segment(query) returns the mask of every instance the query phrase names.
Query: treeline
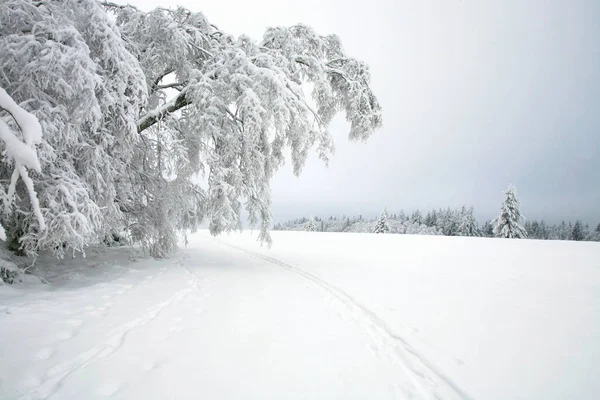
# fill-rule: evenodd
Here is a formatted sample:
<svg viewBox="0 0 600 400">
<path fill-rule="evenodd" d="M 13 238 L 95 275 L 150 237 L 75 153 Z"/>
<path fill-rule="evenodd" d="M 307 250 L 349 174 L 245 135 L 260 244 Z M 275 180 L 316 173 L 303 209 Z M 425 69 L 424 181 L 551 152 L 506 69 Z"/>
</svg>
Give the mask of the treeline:
<svg viewBox="0 0 600 400">
<path fill-rule="evenodd" d="M 331 232 L 385 233 L 483 237 L 494 237 L 494 220 L 489 220 L 480 225 L 474 216 L 474 208 L 464 206 L 457 209 L 445 209 L 431 210 L 425 214 L 418 210 L 408 214 L 403 211 L 389 214 L 385 210 L 379 218 L 366 218 L 361 215 L 336 217 L 332 216 L 326 218 L 314 217 L 304 217 L 276 224 L 273 229 L 278 230 Z M 600 224 L 594 228 L 578 220 L 574 222 L 562 222 L 558 224 L 550 224 L 544 221 L 530 220 L 522 225 L 529 239 L 555 240 L 600 241 Z"/>
</svg>

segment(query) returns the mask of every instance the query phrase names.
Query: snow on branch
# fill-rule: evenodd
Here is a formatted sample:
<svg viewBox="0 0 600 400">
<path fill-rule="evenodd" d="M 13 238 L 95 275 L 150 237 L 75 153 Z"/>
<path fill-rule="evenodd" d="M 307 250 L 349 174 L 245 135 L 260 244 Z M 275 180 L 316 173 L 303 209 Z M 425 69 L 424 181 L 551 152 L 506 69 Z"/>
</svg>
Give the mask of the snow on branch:
<svg viewBox="0 0 600 400">
<path fill-rule="evenodd" d="M 160 108 L 153 110 L 149 112 L 140 118 L 137 122 L 138 132 L 141 132 L 153 125 L 163 118 L 171 113 L 180 109 L 192 103 L 187 99 L 184 89 L 180 94 Z"/>
<path fill-rule="evenodd" d="M 42 130 L 38 120 L 34 115 L 21 108 L 3 88 L 0 88 L 0 109 L 4 110 L 11 115 L 17 125 L 20 129 L 24 142 L 20 140 L 7 123 L 0 118 L 0 140 L 4 142 L 6 147 L 6 154 L 9 158 L 13 159 L 15 164 L 9 187 L 7 199 L 6 200 L 8 204 L 12 203 L 18 179 L 20 176 L 27 188 L 33 210 L 39 223 L 40 230 L 45 230 L 45 224 L 34 187 L 33 182 L 29 176 L 27 168 L 32 169 L 39 173 L 41 172 L 41 166 L 36 151 L 35 146 L 41 142 L 42 136 Z M 0 229 L 0 238 L 5 239 L 4 228 Z"/>
</svg>

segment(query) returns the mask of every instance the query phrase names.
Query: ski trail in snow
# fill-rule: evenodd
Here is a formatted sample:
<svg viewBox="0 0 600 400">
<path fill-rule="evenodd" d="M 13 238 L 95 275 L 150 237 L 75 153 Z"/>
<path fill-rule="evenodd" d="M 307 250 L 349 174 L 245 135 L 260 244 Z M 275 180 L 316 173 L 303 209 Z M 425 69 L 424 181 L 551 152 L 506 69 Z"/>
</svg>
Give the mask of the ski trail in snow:
<svg viewBox="0 0 600 400">
<path fill-rule="evenodd" d="M 227 243 L 214 238 L 220 243 L 259 259 L 274 264 L 316 284 L 329 294 L 340 301 L 376 334 L 391 347 L 394 358 L 411 379 L 420 392 L 419 398 L 442 400 L 450 399 L 473 400 L 468 394 L 410 344 L 406 338 L 393 331 L 386 322 L 370 309 L 358 301 L 351 294 L 313 274 L 283 262 L 273 257 L 268 256 Z"/>
<path fill-rule="evenodd" d="M 182 300 L 192 290 L 188 288 L 179 291 L 166 300 L 155 305 L 149 309 L 145 314 L 114 329 L 108 334 L 108 338 L 104 344 L 94 347 L 78 355 L 67 361 L 62 362 L 49 369 L 46 373 L 46 380 L 39 385 L 29 390 L 18 398 L 23 400 L 33 398 L 40 399 L 46 399 L 51 397 L 56 394 L 61 387 L 64 381 L 72 374 L 84 368 L 94 361 L 104 358 L 114 353 L 124 346 L 127 335 L 134 329 L 146 325 L 158 317 L 162 310 L 168 306 Z"/>
<path fill-rule="evenodd" d="M 202 281 L 202 279 L 187 266 L 185 262 L 189 257 L 189 254 L 185 253 L 182 258 L 177 261 L 177 265 L 183 269 L 191 278 L 190 282 L 196 290 L 200 290 L 200 285 Z"/>
</svg>

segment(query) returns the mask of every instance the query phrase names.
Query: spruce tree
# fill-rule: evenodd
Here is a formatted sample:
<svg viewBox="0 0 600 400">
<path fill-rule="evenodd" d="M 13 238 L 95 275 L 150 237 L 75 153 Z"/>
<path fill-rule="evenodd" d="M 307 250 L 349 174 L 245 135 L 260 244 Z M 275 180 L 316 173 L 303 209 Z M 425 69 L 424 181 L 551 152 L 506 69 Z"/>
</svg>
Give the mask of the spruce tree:
<svg viewBox="0 0 600 400">
<path fill-rule="evenodd" d="M 522 217 L 519 208 L 519 203 L 514 186 L 510 185 L 505 194 L 505 198 L 498 216 L 494 221 L 494 236 L 502 238 L 527 238 L 527 233 L 521 224 Z"/>
<path fill-rule="evenodd" d="M 482 231 L 482 235 L 485 237 L 493 237 L 494 235 L 493 231 L 494 229 L 494 225 L 493 227 L 492 221 L 486 221 L 483 226 Z"/>
<path fill-rule="evenodd" d="M 412 215 L 411 214 L 410 222 L 414 224 L 422 224 L 422 216 L 419 210 L 415 210 L 417 211 L 414 211 Z"/>
<path fill-rule="evenodd" d="M 584 231 L 584 227 L 581 221 L 577 220 L 574 225 L 573 227 L 571 236 L 572 240 L 577 241 L 583 241 L 586 235 Z"/>
<path fill-rule="evenodd" d="M 377 220 L 373 230 L 373 233 L 389 233 L 389 226 L 387 220 L 387 210 L 384 210 L 380 216 L 378 220 Z"/>
<path fill-rule="evenodd" d="M 315 219 L 311 216 L 308 221 L 305 225 L 305 230 L 310 232 L 314 232 L 317 231 L 317 225 Z"/>
<path fill-rule="evenodd" d="M 474 210 L 473 206 L 468 209 L 463 206 L 461 210 L 458 228 L 457 229 L 457 236 L 467 236 L 476 237 L 480 236 L 480 231 L 476 220 L 474 216 Z"/>
</svg>

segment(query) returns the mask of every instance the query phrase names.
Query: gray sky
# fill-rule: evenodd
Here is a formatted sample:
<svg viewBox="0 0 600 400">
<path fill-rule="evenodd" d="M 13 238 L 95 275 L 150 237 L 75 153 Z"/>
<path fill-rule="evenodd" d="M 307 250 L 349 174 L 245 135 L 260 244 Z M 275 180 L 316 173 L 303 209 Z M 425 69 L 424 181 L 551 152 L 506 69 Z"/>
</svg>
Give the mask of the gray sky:
<svg viewBox="0 0 600 400">
<path fill-rule="evenodd" d="M 390 211 L 474 205 L 480 220 L 495 215 L 502 200 L 502 191 L 512 182 L 517 188 L 524 215 L 530 219 L 543 218 L 553 221 L 580 218 L 595 225 L 600 219 L 600 1 L 472 0 L 371 0 L 367 1 L 329 0 L 237 0 L 200 2 L 192 0 L 130 1 L 144 9 L 180 4 L 195 11 L 202 11 L 212 23 L 235 35 L 244 33 L 258 39 L 267 27 L 303 22 L 323 34 L 337 33 L 350 56 L 366 61 L 371 67 L 373 88 L 384 110 L 384 126 L 366 143 L 351 143 L 346 139 L 349 128 L 341 116 L 335 120 L 332 130 L 337 151 L 327 170 L 315 156 L 309 160 L 301 176 L 296 179 L 288 166 L 278 173 L 273 183 L 273 213 L 276 221 L 304 215 L 378 214 L 385 206 Z"/>
</svg>

